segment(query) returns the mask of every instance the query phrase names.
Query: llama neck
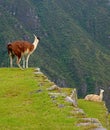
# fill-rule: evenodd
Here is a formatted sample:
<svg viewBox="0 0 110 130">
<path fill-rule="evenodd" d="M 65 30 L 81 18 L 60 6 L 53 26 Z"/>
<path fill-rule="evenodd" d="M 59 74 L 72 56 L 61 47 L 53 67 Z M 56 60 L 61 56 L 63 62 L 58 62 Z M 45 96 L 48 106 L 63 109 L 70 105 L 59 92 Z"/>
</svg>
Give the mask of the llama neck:
<svg viewBox="0 0 110 130">
<path fill-rule="evenodd" d="M 101 90 L 100 94 L 100 98 L 102 102 L 103 96 L 103 92 Z"/>
<path fill-rule="evenodd" d="M 39 41 L 35 35 L 34 43 L 33 41 L 34 49 L 35 50 L 36 49 Z"/>
</svg>

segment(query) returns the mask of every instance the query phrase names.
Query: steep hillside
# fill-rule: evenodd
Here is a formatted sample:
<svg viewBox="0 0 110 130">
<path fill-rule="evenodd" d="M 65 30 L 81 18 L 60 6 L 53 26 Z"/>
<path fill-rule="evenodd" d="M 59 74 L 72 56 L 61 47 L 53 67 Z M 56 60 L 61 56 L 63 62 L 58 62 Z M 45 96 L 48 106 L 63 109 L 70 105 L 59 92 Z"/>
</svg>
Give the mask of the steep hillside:
<svg viewBox="0 0 110 130">
<path fill-rule="evenodd" d="M 105 90 L 105 94 L 104 98 L 107 102 L 107 105 L 110 106 L 110 100 L 108 100 L 110 97 L 109 93 L 110 93 L 109 83 L 110 71 L 110 63 L 109 40 L 109 36 L 110 28 L 109 26 L 110 20 L 109 0 L 81 0 L 83 1 L 73 0 L 66 1 L 62 0 L 55 0 L 51 1 L 47 0 L 46 1 L 40 0 L 23 0 L 25 1 L 20 0 L 12 1 L 8 0 L 6 1 L 0 0 L 0 17 L 1 15 L 0 24 L 0 49 L 1 47 L 0 56 L 0 66 L 9 66 L 9 62 L 7 53 L 6 48 L 7 43 L 12 41 L 16 39 L 22 39 L 26 40 L 33 41 L 33 33 L 40 36 L 41 40 L 39 45 L 35 53 L 31 56 L 30 61 L 30 66 L 37 66 L 41 68 L 51 79 L 61 86 L 77 87 L 78 91 L 78 95 L 81 97 L 85 96 L 86 93 L 98 93 L 100 88 L 102 88 Z"/>
<path fill-rule="evenodd" d="M 57 130 L 89 130 L 98 127 L 102 128 L 102 126 L 109 129 L 110 128 L 108 124 L 108 115 L 106 111 L 106 109 L 103 103 L 88 102 L 83 100 L 83 99 L 78 100 L 78 107 L 74 107 L 72 104 L 65 101 L 65 97 L 66 95 L 70 95 L 72 89 L 68 88 L 63 88 L 59 91 L 57 90 L 53 90 L 49 91 L 46 89 L 49 89 L 55 84 L 49 80 L 43 73 L 38 73 L 34 69 L 30 69 L 22 71 L 22 70 L 14 68 L 13 69 L 5 68 L 0 68 L 0 83 L 1 81 L 0 90 L 0 129 L 3 130 L 12 130 L 27 129 L 31 130 L 35 129 L 42 130 Z M 59 96 L 50 96 L 50 93 L 55 93 L 62 94 Z M 61 95 L 65 95 L 65 96 L 61 96 Z"/>
</svg>

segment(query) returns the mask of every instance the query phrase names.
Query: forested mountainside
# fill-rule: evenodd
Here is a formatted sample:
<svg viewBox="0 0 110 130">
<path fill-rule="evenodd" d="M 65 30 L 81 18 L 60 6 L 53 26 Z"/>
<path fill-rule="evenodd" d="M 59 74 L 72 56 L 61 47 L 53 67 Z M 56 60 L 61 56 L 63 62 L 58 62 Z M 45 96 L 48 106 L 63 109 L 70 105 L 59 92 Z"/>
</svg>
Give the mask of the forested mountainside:
<svg viewBox="0 0 110 130">
<path fill-rule="evenodd" d="M 17 39 L 27 40 L 33 43 L 33 34 L 40 36 L 41 40 L 39 44 L 37 49 L 30 58 L 29 63 L 30 67 L 39 67 L 54 81 L 61 86 L 73 87 L 77 87 L 79 97 L 84 97 L 88 93 L 99 93 L 99 89 L 103 88 L 105 91 L 104 99 L 106 100 L 108 106 L 110 106 L 110 70 L 110 24 L 110 0 L 71 0 L 67 1 L 63 0 L 22 0 L 5 0 L 0 0 L 0 62 L 0 66 L 5 67 L 9 66 L 9 61 L 7 53 L 6 46 L 8 43 Z"/>
</svg>

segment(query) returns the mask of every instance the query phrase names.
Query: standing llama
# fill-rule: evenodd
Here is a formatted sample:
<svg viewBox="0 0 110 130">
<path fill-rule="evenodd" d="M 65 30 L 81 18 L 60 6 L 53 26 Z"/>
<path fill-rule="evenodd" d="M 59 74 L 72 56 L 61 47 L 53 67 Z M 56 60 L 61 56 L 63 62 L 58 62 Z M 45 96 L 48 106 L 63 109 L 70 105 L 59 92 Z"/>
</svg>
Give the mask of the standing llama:
<svg viewBox="0 0 110 130">
<path fill-rule="evenodd" d="M 17 59 L 17 61 L 16 62 L 18 66 L 18 67 L 22 69 L 21 65 L 20 64 L 21 58 L 23 61 L 23 68 L 28 68 L 28 61 L 30 56 L 35 50 L 36 49 L 40 39 L 41 38 L 37 37 L 34 35 L 35 38 L 33 44 L 29 43 L 31 42 L 25 41 L 15 41 L 11 43 L 10 42 L 7 46 L 8 52 L 8 54 L 10 58 L 10 66 L 13 67 L 13 59 L 16 55 Z"/>
<path fill-rule="evenodd" d="M 103 100 L 103 96 L 104 90 L 102 89 L 100 89 L 100 94 L 98 95 L 94 94 L 90 94 L 85 97 L 85 100 L 93 101 L 100 102 Z"/>
</svg>

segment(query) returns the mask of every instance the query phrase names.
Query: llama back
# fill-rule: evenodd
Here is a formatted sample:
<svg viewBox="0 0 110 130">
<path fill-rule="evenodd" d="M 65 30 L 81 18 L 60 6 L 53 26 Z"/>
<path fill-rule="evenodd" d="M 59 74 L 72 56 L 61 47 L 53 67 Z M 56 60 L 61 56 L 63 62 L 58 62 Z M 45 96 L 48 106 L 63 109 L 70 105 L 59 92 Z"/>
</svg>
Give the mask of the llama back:
<svg viewBox="0 0 110 130">
<path fill-rule="evenodd" d="M 23 53 L 25 55 L 26 54 L 33 51 L 34 47 L 32 44 L 26 41 L 16 41 L 14 42 L 10 43 L 12 44 L 8 44 L 8 51 L 9 55 L 10 53 L 14 55 L 19 56 L 20 54 L 20 57 Z"/>
<path fill-rule="evenodd" d="M 85 98 L 85 100 L 91 100 L 91 99 L 93 96 L 93 94 L 89 94 L 91 95 L 87 95 Z"/>
<path fill-rule="evenodd" d="M 93 95 L 91 99 L 91 101 L 101 102 L 101 99 L 99 95 Z"/>
</svg>

